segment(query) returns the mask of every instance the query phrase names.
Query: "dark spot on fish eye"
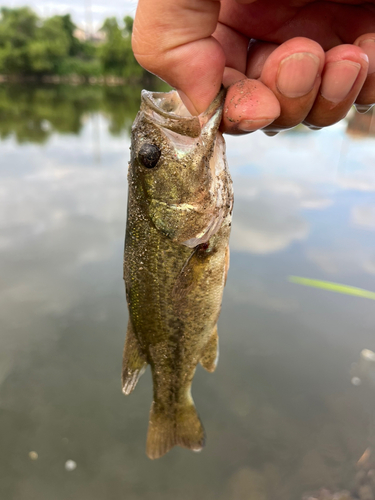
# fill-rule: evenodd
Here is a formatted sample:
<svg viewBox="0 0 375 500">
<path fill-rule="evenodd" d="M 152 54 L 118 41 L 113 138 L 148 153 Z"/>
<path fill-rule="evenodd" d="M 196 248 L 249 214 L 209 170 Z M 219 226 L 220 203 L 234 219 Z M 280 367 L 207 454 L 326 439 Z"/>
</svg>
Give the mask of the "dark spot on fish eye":
<svg viewBox="0 0 375 500">
<path fill-rule="evenodd" d="M 161 155 L 161 151 L 156 145 L 152 144 L 146 144 L 148 143 L 142 145 L 138 153 L 138 158 L 143 166 L 149 169 L 154 168 L 157 164 Z"/>
</svg>

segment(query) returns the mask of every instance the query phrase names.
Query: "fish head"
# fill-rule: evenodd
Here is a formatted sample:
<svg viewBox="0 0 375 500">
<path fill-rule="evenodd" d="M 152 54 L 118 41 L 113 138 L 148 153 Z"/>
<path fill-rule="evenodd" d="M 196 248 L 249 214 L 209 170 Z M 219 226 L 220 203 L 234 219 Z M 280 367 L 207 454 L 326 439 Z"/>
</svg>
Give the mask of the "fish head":
<svg viewBox="0 0 375 500">
<path fill-rule="evenodd" d="M 225 158 L 225 143 L 219 131 L 226 91 L 222 90 L 204 113 L 198 116 L 192 116 L 183 104 L 177 92 L 157 93 L 143 91 L 141 107 L 132 129 L 132 153 L 130 167 L 129 185 L 135 195 L 143 205 L 155 227 L 176 242 L 192 247 L 205 242 L 219 229 L 222 221 L 232 204 L 231 182 Z"/>
</svg>

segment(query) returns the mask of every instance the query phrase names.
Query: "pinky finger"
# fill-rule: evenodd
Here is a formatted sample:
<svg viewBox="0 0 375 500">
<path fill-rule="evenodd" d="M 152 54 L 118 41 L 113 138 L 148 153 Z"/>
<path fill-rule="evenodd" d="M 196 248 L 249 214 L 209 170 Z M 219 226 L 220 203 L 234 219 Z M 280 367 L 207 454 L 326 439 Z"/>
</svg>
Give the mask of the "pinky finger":
<svg viewBox="0 0 375 500">
<path fill-rule="evenodd" d="M 363 35 L 356 40 L 353 44 L 358 46 L 367 54 L 369 58 L 369 62 L 368 75 L 358 96 L 356 100 L 356 104 L 360 106 L 370 106 L 375 103 L 375 33 L 371 33 Z M 361 111 L 361 107 L 357 110 Z M 362 108 L 363 112 L 366 108 Z"/>
</svg>

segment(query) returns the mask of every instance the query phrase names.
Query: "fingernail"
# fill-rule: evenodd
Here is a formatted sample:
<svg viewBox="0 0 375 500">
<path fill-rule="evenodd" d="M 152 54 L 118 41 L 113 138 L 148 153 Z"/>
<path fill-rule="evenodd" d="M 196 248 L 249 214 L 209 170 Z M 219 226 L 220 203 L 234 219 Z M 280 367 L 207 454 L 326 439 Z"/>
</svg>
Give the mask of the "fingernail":
<svg viewBox="0 0 375 500">
<path fill-rule="evenodd" d="M 260 129 L 263 128 L 273 122 L 275 118 L 274 117 L 271 119 L 269 118 L 257 120 L 242 120 L 242 121 L 238 123 L 238 129 L 244 132 L 252 132 Z"/>
<path fill-rule="evenodd" d="M 352 61 L 346 60 L 341 60 L 343 61 L 331 62 L 326 65 L 321 88 L 321 93 L 324 98 L 333 103 L 337 103 L 345 99 L 352 89 L 361 68 L 361 65 Z"/>
<path fill-rule="evenodd" d="M 316 80 L 320 62 L 320 60 L 316 55 L 305 52 L 300 53 L 296 53 L 282 60 L 280 64 L 277 80 L 277 86 L 280 92 L 285 96 L 291 98 L 302 97 L 309 93 L 313 88 Z"/>
<path fill-rule="evenodd" d="M 270 136 L 268 137 L 273 137 L 277 135 L 280 132 L 278 131 L 263 131 L 265 135 Z"/>
<path fill-rule="evenodd" d="M 309 129 L 316 131 L 318 131 L 322 129 L 322 127 L 320 127 L 312 125 L 308 125 Z"/>
<path fill-rule="evenodd" d="M 371 39 L 365 39 L 359 43 L 360 48 L 366 53 L 369 59 L 369 63 L 368 74 L 374 73 L 375 71 L 375 40 Z"/>
<path fill-rule="evenodd" d="M 356 109 L 358 113 L 364 114 L 370 110 L 373 106 L 374 105 L 363 105 L 355 104 Z"/>
</svg>

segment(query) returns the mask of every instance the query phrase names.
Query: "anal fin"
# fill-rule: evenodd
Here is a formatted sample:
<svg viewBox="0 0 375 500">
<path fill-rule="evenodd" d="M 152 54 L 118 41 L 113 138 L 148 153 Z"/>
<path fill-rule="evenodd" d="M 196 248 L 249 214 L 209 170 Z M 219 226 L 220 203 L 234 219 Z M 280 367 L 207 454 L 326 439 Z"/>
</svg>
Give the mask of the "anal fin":
<svg viewBox="0 0 375 500">
<path fill-rule="evenodd" d="M 218 360 L 219 352 L 218 341 L 218 337 L 217 326 L 215 326 L 213 331 L 206 345 L 203 350 L 202 356 L 200 360 L 201 365 L 209 372 L 213 372 L 216 368 Z"/>
<path fill-rule="evenodd" d="M 122 390 L 125 395 L 129 395 L 134 389 L 140 377 L 144 372 L 147 365 L 146 358 L 133 331 L 130 319 L 129 319 L 123 354 L 122 379 Z"/>
</svg>

